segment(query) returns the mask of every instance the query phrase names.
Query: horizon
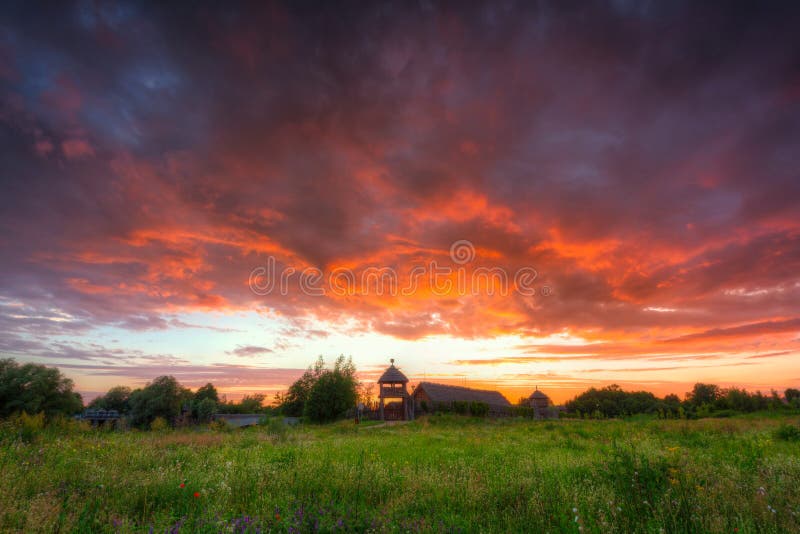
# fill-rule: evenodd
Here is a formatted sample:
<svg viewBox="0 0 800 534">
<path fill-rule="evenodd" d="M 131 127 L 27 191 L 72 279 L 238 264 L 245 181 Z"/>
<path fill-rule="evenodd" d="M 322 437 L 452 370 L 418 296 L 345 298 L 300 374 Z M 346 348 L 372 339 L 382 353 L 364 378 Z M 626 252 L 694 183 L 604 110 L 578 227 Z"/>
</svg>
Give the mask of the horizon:
<svg viewBox="0 0 800 534">
<path fill-rule="evenodd" d="M 113 3 L 66 2 L 43 9 L 29 3 L 10 4 L 0 15 L 0 181 L 0 357 L 59 367 L 88 401 L 116 385 L 136 387 L 165 374 L 193 389 L 210 382 L 229 398 L 285 391 L 321 354 L 329 364 L 340 354 L 352 357 L 362 381 L 374 383 L 393 357 L 413 385 L 424 380 L 499 391 L 512 402 L 540 388 L 558 405 L 589 388 L 609 386 L 683 396 L 698 382 L 765 392 L 800 386 L 800 73 L 799 8 L 787 2 L 742 6 L 693 2 L 497 5 L 275 3 L 247 9 L 222 5 L 151 5 L 125 1 Z"/>
</svg>

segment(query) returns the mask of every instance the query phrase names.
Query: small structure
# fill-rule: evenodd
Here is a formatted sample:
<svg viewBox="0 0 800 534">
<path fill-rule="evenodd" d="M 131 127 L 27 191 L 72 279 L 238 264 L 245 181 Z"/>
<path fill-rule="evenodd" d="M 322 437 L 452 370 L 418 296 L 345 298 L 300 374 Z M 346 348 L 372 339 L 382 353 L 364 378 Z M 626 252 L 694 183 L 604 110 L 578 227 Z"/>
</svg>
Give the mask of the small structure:
<svg viewBox="0 0 800 534">
<path fill-rule="evenodd" d="M 115 424 L 119 421 L 121 417 L 120 413 L 116 410 L 92 409 L 87 409 L 78 417 L 79 419 L 90 422 L 92 426 L 98 426 L 106 424 Z"/>
<path fill-rule="evenodd" d="M 421 382 L 416 387 L 413 394 L 415 408 L 420 410 L 433 412 L 440 408 L 449 408 L 458 402 L 477 402 L 486 404 L 489 408 L 489 415 L 508 415 L 511 411 L 511 404 L 502 394 L 496 391 L 475 389 L 459 386 L 425 382 Z"/>
<path fill-rule="evenodd" d="M 548 418 L 553 417 L 551 408 L 551 402 L 548 396 L 539 390 L 538 391 L 538 385 L 535 390 L 528 399 L 528 404 L 533 410 L 535 418 Z"/>
<path fill-rule="evenodd" d="M 414 420 L 414 407 L 407 389 L 408 378 L 394 365 L 394 359 L 390 359 L 391 364 L 382 375 L 378 381 L 380 391 L 379 394 L 379 420 Z M 385 398 L 399 399 L 401 400 L 386 404 Z"/>
</svg>

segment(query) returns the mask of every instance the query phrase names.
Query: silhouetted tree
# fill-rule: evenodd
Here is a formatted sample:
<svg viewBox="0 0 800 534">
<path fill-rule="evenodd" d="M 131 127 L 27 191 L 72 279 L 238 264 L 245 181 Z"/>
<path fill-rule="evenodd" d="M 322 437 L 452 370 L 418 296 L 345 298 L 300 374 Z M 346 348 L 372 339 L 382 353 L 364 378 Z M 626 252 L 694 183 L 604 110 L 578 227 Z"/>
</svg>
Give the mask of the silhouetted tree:
<svg viewBox="0 0 800 534">
<path fill-rule="evenodd" d="M 720 392 L 719 386 L 712 384 L 696 383 L 693 388 L 692 392 L 687 394 L 687 402 L 693 406 L 713 405 L 719 396 Z"/>
</svg>

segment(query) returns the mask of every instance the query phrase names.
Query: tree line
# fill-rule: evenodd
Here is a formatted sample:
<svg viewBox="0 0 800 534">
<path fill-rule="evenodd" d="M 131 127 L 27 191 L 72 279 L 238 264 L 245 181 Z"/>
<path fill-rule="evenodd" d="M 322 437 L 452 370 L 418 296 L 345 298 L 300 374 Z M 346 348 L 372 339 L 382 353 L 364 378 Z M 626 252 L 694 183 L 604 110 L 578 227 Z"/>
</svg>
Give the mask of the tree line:
<svg viewBox="0 0 800 534">
<path fill-rule="evenodd" d="M 722 417 L 736 414 L 768 410 L 800 409 L 800 390 L 793 388 L 786 389 L 783 395 L 773 389 L 768 395 L 758 391 L 752 393 L 737 387 L 723 388 L 715 384 L 697 383 L 685 396 L 683 400 L 673 393 L 662 398 L 656 397 L 653 393 L 645 391 L 624 391 L 617 385 L 612 385 L 598 389 L 592 387 L 565 404 L 566 412 L 573 416 L 582 417 L 609 418 L 639 414 L 652 414 L 664 418 L 691 418 L 715 416 Z"/>
<path fill-rule="evenodd" d="M 273 405 L 265 406 L 266 397 L 262 394 L 247 395 L 238 402 L 229 402 L 211 382 L 194 391 L 181 385 L 173 376 L 160 376 L 141 388 L 132 389 L 126 386 L 115 386 L 88 404 L 91 409 L 116 410 L 133 426 L 147 428 L 158 419 L 170 424 L 207 423 L 215 413 L 258 413 L 302 417 L 313 422 L 330 422 L 346 416 L 357 403 L 372 404 L 372 387 L 358 382 L 352 359 L 339 356 L 329 368 L 321 356 L 286 391 L 275 396 Z M 682 401 L 675 393 L 660 398 L 647 391 L 624 391 L 617 385 L 588 389 L 565 404 L 566 414 L 575 417 L 611 418 L 639 414 L 650 414 L 665 418 L 688 418 L 729 415 L 767 410 L 800 409 L 800 389 L 787 388 L 782 395 L 773 389 L 768 395 L 757 391 L 752 393 L 740 388 L 723 388 L 713 384 L 697 383 Z M 56 368 L 31 363 L 21 364 L 12 359 L 0 359 L 0 419 L 19 413 L 42 414 L 47 418 L 76 415 L 84 409 L 83 399 L 74 389 L 74 384 Z M 461 411 L 472 413 L 476 408 L 465 405 Z"/>
<path fill-rule="evenodd" d="M 359 400 L 370 396 L 369 388 L 362 388 L 357 379 L 355 366 L 350 358 L 340 357 L 335 360 L 332 368 L 327 368 L 322 356 L 284 393 L 276 394 L 274 406 L 265 405 L 266 396 L 262 394 L 245 395 L 239 402 L 231 402 L 219 394 L 215 386 L 210 382 L 194 391 L 182 385 L 172 376 L 159 376 L 143 387 L 134 389 L 126 386 L 116 386 L 89 402 L 87 409 L 116 411 L 133 427 L 148 428 L 157 420 L 170 425 L 204 423 L 211 421 L 213 415 L 219 413 L 234 414 L 257 413 L 304 417 L 313 422 L 329 422 L 343 417 Z M 0 418 L 5 418 L 17 413 L 42 414 L 48 418 L 76 415 L 85 409 L 81 395 L 73 390 L 74 384 L 56 368 L 32 363 L 20 364 L 12 359 L 0 359 Z"/>
</svg>

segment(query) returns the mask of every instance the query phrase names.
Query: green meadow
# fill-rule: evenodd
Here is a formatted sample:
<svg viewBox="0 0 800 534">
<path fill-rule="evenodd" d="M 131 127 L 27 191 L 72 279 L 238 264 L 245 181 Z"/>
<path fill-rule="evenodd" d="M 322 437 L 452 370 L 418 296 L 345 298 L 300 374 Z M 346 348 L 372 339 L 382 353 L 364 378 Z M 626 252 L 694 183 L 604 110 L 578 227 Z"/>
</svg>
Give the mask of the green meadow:
<svg viewBox="0 0 800 534">
<path fill-rule="evenodd" d="M 154 432 L 93 430 L 72 423 L 31 429 L 6 421 L 0 434 L 0 530 L 11 532 L 560 532 L 800 532 L 800 417 L 784 416 L 691 420 L 487 420 L 450 416 L 433 416 L 396 426 L 356 426 L 352 422 L 288 428 L 276 421 L 246 430 L 200 429 Z"/>
</svg>

